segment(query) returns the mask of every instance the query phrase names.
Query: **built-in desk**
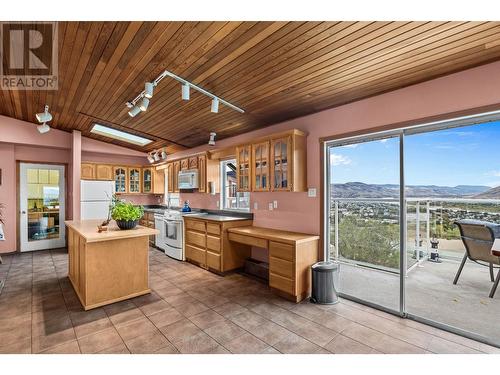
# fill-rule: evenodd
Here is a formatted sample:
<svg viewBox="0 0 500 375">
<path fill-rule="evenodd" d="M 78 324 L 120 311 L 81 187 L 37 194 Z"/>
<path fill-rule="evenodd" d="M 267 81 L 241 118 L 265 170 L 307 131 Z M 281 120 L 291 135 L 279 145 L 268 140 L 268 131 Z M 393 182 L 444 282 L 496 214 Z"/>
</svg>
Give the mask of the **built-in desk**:
<svg viewBox="0 0 500 375">
<path fill-rule="evenodd" d="M 299 302 L 310 295 L 310 288 L 311 278 L 310 271 L 311 265 L 318 261 L 318 254 L 319 236 L 307 234 L 250 226 L 245 227 L 227 228 L 229 241 L 262 248 L 269 249 L 269 284 L 272 289 L 282 296 L 297 302 Z"/>
</svg>

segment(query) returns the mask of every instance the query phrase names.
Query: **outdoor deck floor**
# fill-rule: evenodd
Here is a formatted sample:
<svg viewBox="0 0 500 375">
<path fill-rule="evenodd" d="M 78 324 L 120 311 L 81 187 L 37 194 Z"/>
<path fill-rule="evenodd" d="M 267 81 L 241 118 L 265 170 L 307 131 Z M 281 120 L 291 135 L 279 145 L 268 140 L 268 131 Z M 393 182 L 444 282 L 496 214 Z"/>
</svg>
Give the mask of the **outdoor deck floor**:
<svg viewBox="0 0 500 375">
<path fill-rule="evenodd" d="M 500 325 L 495 321 L 500 315 L 500 287 L 494 298 L 487 298 L 492 284 L 487 268 L 468 260 L 456 286 L 452 283 L 459 266 L 459 261 L 446 259 L 439 263 L 425 261 L 419 266 L 411 270 L 406 279 L 406 305 L 408 313 L 474 333 L 487 338 L 500 345 Z M 399 311 L 399 296 L 400 284 L 399 275 L 388 273 L 366 268 L 341 264 L 341 290 L 345 293 Z"/>
</svg>

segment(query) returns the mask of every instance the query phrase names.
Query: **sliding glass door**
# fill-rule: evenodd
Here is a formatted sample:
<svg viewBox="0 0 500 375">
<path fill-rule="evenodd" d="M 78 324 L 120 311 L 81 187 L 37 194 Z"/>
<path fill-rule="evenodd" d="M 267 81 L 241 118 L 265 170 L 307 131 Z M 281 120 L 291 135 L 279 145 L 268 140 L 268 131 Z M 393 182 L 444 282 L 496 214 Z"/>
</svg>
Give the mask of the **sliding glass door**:
<svg viewBox="0 0 500 375">
<path fill-rule="evenodd" d="M 341 262 L 339 290 L 343 296 L 398 314 L 426 322 L 448 330 L 492 344 L 500 346 L 500 330 L 494 322 L 500 311 L 500 292 L 494 293 L 495 280 L 500 280 L 500 258 L 491 252 L 495 236 L 500 237 L 500 118 L 499 113 L 494 113 L 329 142 L 325 150 L 326 161 L 325 196 L 328 246 L 325 250 L 327 257 Z M 464 233 L 462 220 L 471 220 L 475 227 Z"/>
<path fill-rule="evenodd" d="M 330 180 L 330 257 L 342 261 L 339 289 L 341 293 L 394 310 L 399 311 L 400 291 L 400 182 L 400 136 L 392 136 L 339 145 L 329 148 Z"/>
</svg>

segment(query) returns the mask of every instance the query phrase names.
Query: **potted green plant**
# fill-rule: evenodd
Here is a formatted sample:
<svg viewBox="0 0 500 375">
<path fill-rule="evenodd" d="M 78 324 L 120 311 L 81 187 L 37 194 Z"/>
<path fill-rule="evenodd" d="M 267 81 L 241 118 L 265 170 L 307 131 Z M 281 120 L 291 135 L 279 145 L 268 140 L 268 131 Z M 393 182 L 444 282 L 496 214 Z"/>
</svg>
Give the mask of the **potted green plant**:
<svg viewBox="0 0 500 375">
<path fill-rule="evenodd" d="M 139 221 L 142 217 L 144 213 L 144 208 L 139 205 L 135 205 L 129 202 L 118 201 L 114 205 L 112 209 L 111 216 L 116 222 L 119 228 L 123 230 L 127 229 L 131 229 L 135 228 Z"/>
</svg>

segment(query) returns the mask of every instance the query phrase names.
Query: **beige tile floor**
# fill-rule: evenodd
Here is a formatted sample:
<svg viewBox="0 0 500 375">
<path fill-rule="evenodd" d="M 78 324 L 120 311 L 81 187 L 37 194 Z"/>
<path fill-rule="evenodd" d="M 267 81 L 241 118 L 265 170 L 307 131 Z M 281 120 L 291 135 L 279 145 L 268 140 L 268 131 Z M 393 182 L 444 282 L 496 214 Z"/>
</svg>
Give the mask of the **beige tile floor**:
<svg viewBox="0 0 500 375">
<path fill-rule="evenodd" d="M 499 349 L 412 321 L 403 319 L 345 300 L 335 306 L 322 306 L 308 303 L 294 304 L 272 294 L 266 285 L 247 277 L 237 274 L 221 277 L 189 264 L 172 260 L 159 251 L 150 249 L 150 285 L 153 290 L 151 294 L 84 312 L 67 278 L 67 255 L 64 249 L 4 256 L 4 264 L 0 265 L 0 279 L 6 282 L 0 293 L 0 353 L 271 353 L 500 353 Z"/>
</svg>

